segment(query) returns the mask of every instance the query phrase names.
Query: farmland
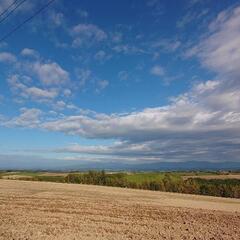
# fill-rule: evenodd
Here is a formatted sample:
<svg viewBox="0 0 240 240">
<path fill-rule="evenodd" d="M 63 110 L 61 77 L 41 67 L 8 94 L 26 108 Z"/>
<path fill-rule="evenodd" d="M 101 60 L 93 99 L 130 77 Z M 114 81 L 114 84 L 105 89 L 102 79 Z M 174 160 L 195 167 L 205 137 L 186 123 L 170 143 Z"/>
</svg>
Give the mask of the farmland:
<svg viewBox="0 0 240 240">
<path fill-rule="evenodd" d="M 42 181 L 64 183 L 87 184 L 94 185 L 113 186 L 115 187 L 130 188 L 159 191 L 173 192 L 193 194 L 227 197 L 236 198 L 240 198 L 240 174 L 237 172 L 110 172 L 100 171 L 78 172 L 67 173 L 61 172 L 15 172 L 3 172 L 0 174 L 0 178 L 4 179 L 15 180 Z"/>
<path fill-rule="evenodd" d="M 10 180 L 2 180 L 0 182 L 0 239 L 8 240 L 13 239 L 82 239 L 86 240 L 99 239 L 200 239 L 239 239 L 240 235 L 240 200 L 202 196 L 158 192 L 88 185 Z"/>
</svg>

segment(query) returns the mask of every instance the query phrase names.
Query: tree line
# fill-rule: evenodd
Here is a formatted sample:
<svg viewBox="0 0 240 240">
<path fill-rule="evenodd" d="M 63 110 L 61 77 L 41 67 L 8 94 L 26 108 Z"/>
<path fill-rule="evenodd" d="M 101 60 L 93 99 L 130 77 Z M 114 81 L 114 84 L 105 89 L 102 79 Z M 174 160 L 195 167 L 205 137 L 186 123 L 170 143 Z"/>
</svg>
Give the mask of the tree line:
<svg viewBox="0 0 240 240">
<path fill-rule="evenodd" d="M 103 171 L 91 171 L 81 174 L 76 174 L 72 173 L 67 175 L 65 178 L 65 182 L 72 183 L 84 184 L 88 184 L 119 187 L 151 190 L 158 191 L 175 192 L 182 193 L 195 194 L 216 196 L 223 197 L 240 198 L 240 180 L 236 179 L 211 179 L 191 178 L 184 180 L 181 178 L 176 178 L 175 174 L 167 173 L 164 175 L 163 179 L 159 180 L 155 180 L 145 181 L 140 183 L 127 180 L 124 173 L 120 173 L 108 174 Z"/>
</svg>

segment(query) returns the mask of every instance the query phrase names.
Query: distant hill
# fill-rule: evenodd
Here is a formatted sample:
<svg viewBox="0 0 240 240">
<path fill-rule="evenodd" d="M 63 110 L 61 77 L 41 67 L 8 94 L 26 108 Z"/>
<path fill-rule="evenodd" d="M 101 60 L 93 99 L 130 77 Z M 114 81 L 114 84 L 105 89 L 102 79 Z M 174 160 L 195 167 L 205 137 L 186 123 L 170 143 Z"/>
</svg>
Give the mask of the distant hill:
<svg viewBox="0 0 240 240">
<path fill-rule="evenodd" d="M 22 159 L 18 161 L 6 158 L 5 160 L 1 158 L 0 165 L 0 170 L 41 170 L 58 171 L 62 171 L 81 170 L 81 171 L 93 169 L 98 170 L 102 169 L 116 171 L 122 170 L 139 171 L 159 171 L 198 170 L 240 170 L 240 162 L 223 162 L 219 163 L 207 162 L 204 161 L 200 162 L 195 161 L 181 162 L 164 162 L 136 163 L 114 162 L 89 162 L 85 161 L 53 160 L 45 159 L 41 160 L 37 159 L 30 159 L 22 160 Z"/>
</svg>

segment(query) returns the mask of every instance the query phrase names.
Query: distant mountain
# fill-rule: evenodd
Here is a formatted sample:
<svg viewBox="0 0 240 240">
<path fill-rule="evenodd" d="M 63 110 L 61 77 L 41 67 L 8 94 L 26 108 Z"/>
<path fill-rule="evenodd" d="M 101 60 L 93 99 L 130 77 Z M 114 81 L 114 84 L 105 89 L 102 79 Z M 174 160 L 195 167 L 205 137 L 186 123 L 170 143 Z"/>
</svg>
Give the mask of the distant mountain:
<svg viewBox="0 0 240 240">
<path fill-rule="evenodd" d="M 205 162 L 204 161 L 200 162 L 189 161 L 187 162 L 169 162 L 171 163 L 162 162 L 156 163 L 136 165 L 136 169 L 141 170 L 141 169 L 150 170 L 156 170 L 171 171 L 182 170 L 180 171 L 187 170 L 235 170 L 240 169 L 240 163 L 234 162 L 223 162 L 219 163 Z"/>
<path fill-rule="evenodd" d="M 187 162 L 157 162 L 143 163 L 109 162 L 91 162 L 83 161 L 53 160 L 45 159 L 41 160 L 37 159 L 27 159 L 16 161 L 17 160 L 7 159 L 5 160 L 1 159 L 0 164 L 0 170 L 38 170 L 61 171 L 73 171 L 77 170 L 84 171 L 92 169 L 97 170 L 106 169 L 104 170 L 118 171 L 122 170 L 137 171 L 180 171 L 199 170 L 240 170 L 240 162 L 221 162 L 221 163 L 189 161 Z"/>
</svg>

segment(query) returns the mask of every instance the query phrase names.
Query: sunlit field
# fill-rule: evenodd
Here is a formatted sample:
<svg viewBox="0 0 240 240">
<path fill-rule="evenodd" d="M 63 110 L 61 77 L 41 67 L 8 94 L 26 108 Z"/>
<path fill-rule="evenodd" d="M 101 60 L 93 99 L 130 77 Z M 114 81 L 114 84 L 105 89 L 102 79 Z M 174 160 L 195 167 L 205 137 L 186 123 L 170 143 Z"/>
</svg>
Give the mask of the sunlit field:
<svg viewBox="0 0 240 240">
<path fill-rule="evenodd" d="M 239 199 L 222 198 L 194 195 L 143 190 L 76 184 L 42 182 L 9 180 L 0 179 L 0 240 L 25 239 L 79 239 L 83 240 L 106 239 L 132 239 L 136 240 L 145 239 L 228 239 L 238 240 L 240 236 L 240 203 Z"/>
</svg>

